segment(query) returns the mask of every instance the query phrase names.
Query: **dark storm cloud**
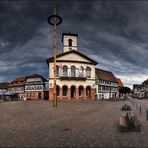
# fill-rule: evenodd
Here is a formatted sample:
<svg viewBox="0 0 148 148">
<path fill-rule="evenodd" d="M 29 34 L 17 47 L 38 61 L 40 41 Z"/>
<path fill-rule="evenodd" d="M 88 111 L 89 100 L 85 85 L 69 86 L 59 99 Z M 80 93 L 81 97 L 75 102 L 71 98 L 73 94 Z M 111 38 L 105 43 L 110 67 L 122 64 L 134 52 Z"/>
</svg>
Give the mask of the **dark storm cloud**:
<svg viewBox="0 0 148 148">
<path fill-rule="evenodd" d="M 57 27 L 57 47 L 58 45 L 57 53 L 62 52 L 61 33 L 66 32 L 78 33 L 78 50 L 90 56 L 100 63 L 98 67 L 113 71 L 114 74 L 122 78 L 126 84 L 131 86 L 132 83 L 140 83 L 147 77 L 148 69 L 147 61 L 148 53 L 148 45 L 147 41 L 148 37 L 148 2 L 144 1 L 99 1 L 95 0 L 91 1 L 69 1 L 65 0 L 61 1 L 57 0 L 57 13 L 64 19 L 61 25 Z M 9 81 L 16 76 L 21 75 L 27 75 L 33 73 L 38 73 L 42 74 L 48 78 L 48 68 L 45 59 L 53 55 L 52 49 L 53 49 L 53 31 L 51 26 L 47 22 L 48 16 L 52 14 L 52 1 L 43 0 L 45 1 L 34 0 L 28 1 L 1 1 L 0 6 L 0 77 L 1 81 L 9 79 Z"/>
</svg>

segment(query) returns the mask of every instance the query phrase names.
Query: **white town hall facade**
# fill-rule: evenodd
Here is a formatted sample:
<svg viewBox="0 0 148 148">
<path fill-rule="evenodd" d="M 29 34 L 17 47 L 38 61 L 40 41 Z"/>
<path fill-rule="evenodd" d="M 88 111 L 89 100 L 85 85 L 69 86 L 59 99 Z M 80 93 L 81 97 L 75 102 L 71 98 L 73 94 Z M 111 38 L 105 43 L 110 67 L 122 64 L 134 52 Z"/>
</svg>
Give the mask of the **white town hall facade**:
<svg viewBox="0 0 148 148">
<path fill-rule="evenodd" d="M 89 57 L 77 51 L 77 44 L 78 34 L 64 33 L 62 35 L 63 49 L 63 53 L 57 55 L 56 58 L 57 58 L 56 63 L 56 80 L 57 88 L 56 86 L 57 98 L 59 100 L 63 100 L 70 99 L 68 100 L 75 99 L 95 99 L 95 67 L 98 63 Z M 54 68 L 54 64 L 53 57 L 50 58 L 46 60 L 49 68 L 49 100 L 53 100 L 53 94 Z"/>
</svg>

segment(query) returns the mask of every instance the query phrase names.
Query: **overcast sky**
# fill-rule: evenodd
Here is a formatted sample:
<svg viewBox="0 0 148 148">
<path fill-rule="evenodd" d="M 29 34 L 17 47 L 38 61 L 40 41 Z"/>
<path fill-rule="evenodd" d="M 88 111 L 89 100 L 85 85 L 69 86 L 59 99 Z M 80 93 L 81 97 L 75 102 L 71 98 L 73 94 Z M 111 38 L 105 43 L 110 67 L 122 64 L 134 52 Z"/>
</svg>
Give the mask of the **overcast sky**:
<svg viewBox="0 0 148 148">
<path fill-rule="evenodd" d="M 57 47 L 58 45 L 57 53 L 62 53 L 62 32 L 70 32 L 78 34 L 78 50 L 82 52 L 100 63 L 96 67 L 112 71 L 116 77 L 121 78 L 124 84 L 131 87 L 133 83 L 141 83 L 148 78 L 148 1 L 117 1 L 77 0 L 57 0 L 57 13 L 62 17 L 63 21 L 61 25 L 57 27 Z M 23 1 L 15 0 L 1 0 L 0 3 L 0 81 L 11 81 L 16 78 L 14 77 L 28 75 L 35 73 L 41 74 L 46 78 L 48 78 L 48 66 L 45 60 L 53 55 L 53 28 L 47 23 L 48 16 L 52 15 L 52 1 L 48 0 L 21 0 Z"/>
</svg>

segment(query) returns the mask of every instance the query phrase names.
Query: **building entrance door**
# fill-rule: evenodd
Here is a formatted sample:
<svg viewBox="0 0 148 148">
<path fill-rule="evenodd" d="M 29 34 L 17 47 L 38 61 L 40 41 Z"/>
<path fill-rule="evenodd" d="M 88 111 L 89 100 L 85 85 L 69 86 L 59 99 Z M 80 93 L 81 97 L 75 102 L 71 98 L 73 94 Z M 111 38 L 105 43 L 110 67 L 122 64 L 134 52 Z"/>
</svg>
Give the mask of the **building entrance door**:
<svg viewBox="0 0 148 148">
<path fill-rule="evenodd" d="M 71 98 L 75 98 L 76 94 L 76 87 L 75 86 L 71 86 Z"/>
<path fill-rule="evenodd" d="M 41 99 L 41 93 L 38 93 L 38 98 Z"/>
</svg>

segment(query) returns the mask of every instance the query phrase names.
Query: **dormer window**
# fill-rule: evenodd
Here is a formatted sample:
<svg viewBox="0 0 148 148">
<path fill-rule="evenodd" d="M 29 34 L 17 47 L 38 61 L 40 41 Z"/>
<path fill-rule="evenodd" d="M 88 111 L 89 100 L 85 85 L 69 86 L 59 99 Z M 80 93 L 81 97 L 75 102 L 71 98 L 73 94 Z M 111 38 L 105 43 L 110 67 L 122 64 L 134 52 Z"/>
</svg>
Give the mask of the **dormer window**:
<svg viewBox="0 0 148 148">
<path fill-rule="evenodd" d="M 71 46 L 72 46 L 72 39 L 69 39 L 68 41 L 68 45 Z"/>
</svg>

